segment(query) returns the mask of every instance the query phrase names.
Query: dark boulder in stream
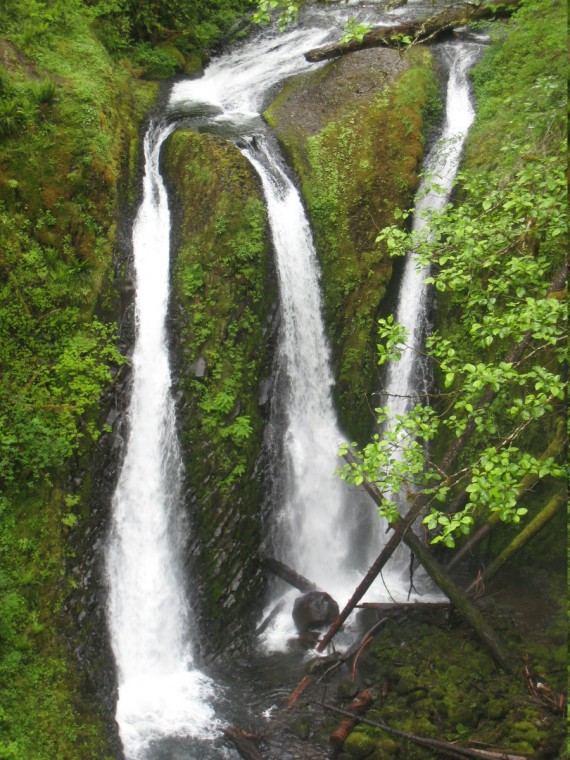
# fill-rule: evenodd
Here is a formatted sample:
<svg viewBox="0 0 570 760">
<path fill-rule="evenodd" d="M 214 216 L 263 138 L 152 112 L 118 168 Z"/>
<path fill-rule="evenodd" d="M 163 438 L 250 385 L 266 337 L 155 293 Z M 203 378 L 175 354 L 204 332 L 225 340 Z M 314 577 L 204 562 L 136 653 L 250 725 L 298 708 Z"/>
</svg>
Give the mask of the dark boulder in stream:
<svg viewBox="0 0 570 760">
<path fill-rule="evenodd" d="M 321 591 L 311 591 L 295 599 L 292 615 L 296 627 L 301 634 L 322 626 L 331 624 L 339 614 L 339 607 L 337 603 L 328 593 Z"/>
</svg>

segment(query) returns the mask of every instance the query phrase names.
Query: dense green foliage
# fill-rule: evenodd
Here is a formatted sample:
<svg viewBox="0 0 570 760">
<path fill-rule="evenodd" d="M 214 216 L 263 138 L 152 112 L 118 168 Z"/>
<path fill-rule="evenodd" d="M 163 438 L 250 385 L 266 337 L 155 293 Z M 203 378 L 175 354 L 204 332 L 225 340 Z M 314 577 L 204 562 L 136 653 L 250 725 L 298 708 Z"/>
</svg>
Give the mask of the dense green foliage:
<svg viewBox="0 0 570 760">
<path fill-rule="evenodd" d="M 430 500 L 431 512 L 424 521 L 429 530 L 437 530 L 432 540 L 454 547 L 457 535 L 468 532 L 474 520 L 498 511 L 501 520 L 519 522 L 528 508 L 519 502 L 520 483 L 529 473 L 548 480 L 553 488 L 564 486 L 564 470 L 551 458 L 539 457 L 556 434 L 558 420 L 564 415 L 566 392 L 566 310 L 560 294 L 550 287 L 564 260 L 568 242 L 565 169 L 565 127 L 564 32 L 562 8 L 556 1 L 539 5 L 527 1 L 474 75 L 479 110 L 464 172 L 459 176 L 459 201 L 431 220 L 430 233 L 405 233 L 395 227 L 385 229 L 379 237 L 397 256 L 415 248 L 421 264 L 433 266 L 428 282 L 434 283 L 444 305 L 442 328 L 430 337 L 427 348 L 443 387 L 431 405 L 420 405 L 396 422 L 393 430 L 369 444 L 361 453 L 362 465 L 346 469 L 344 475 L 352 482 L 373 479 L 384 493 L 421 489 Z M 390 319 L 381 321 L 381 335 L 387 343 L 380 347 L 380 360 L 397 359 L 405 334 Z M 446 442 L 462 437 L 463 452 L 450 471 L 441 472 L 439 458 Z M 448 515 L 444 508 L 463 487 L 467 492 L 466 506 Z M 383 510 L 388 517 L 393 516 L 394 504 L 386 495 Z M 431 454 L 426 463 L 425 444 Z M 381 422 L 387 411 L 379 410 Z"/>
<path fill-rule="evenodd" d="M 244 33 L 246 25 L 239 23 L 251 8 L 250 0 L 210 0 L 206 3 L 196 0 L 173 0 L 167 3 L 150 0 L 94 0 L 92 4 L 97 17 L 96 27 L 99 35 L 111 53 L 117 57 L 129 57 L 149 78 L 173 76 L 177 72 L 195 73 L 207 59 L 208 53 L 223 43 Z"/>
<path fill-rule="evenodd" d="M 80 14 L 86 26 L 90 26 L 114 58 L 128 61 L 135 67 L 134 72 L 151 79 L 169 77 L 182 72 L 192 73 L 199 70 L 211 51 L 231 38 L 242 34 L 247 25 L 240 23 L 251 8 L 250 0 L 209 0 L 205 3 L 198 0 L 173 0 L 167 3 L 144 0 L 58 0 L 48 3 L 37 0 L 5 0 L 0 11 L 0 17 L 7 34 L 21 45 L 40 38 L 45 42 L 56 42 L 67 29 L 75 28 Z"/>
</svg>

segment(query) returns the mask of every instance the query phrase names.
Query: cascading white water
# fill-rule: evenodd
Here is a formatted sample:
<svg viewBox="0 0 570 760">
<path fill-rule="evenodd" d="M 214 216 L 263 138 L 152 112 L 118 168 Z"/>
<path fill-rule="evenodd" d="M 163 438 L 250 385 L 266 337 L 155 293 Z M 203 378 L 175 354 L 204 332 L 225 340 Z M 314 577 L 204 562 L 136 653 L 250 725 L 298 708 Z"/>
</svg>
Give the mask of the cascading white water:
<svg viewBox="0 0 570 760">
<path fill-rule="evenodd" d="M 299 571 L 330 592 L 345 592 L 349 567 L 347 531 L 350 527 L 350 519 L 346 519 L 347 493 L 343 482 L 334 476 L 338 461 L 338 448 L 343 436 L 338 427 L 332 403 L 331 390 L 333 382 L 329 364 L 329 353 L 322 320 L 317 261 L 310 230 L 297 189 L 279 165 L 274 151 L 270 152 L 266 144 L 258 139 L 256 152 L 244 151 L 261 177 L 268 210 L 279 278 L 282 325 L 280 350 L 281 362 L 287 376 L 285 405 L 287 421 L 284 433 L 286 502 L 279 517 L 282 555 Z"/>
<path fill-rule="evenodd" d="M 449 68 L 447 88 L 445 122 L 441 136 L 430 152 L 424 164 L 424 178 L 419 186 L 413 217 L 413 231 L 420 231 L 429 226 L 430 215 L 441 210 L 448 201 L 453 182 L 458 170 L 466 137 L 474 118 L 474 111 L 470 98 L 468 72 L 480 51 L 480 46 L 472 43 L 457 44 L 441 46 Z M 425 269 L 419 270 L 415 254 L 411 251 L 407 257 L 401 284 L 395 320 L 406 328 L 408 334 L 407 345 L 400 360 L 389 365 L 386 383 L 386 393 L 392 419 L 404 413 L 415 403 L 414 394 L 423 393 L 417 349 L 421 349 L 422 336 L 427 318 L 427 287 L 424 282 L 429 272 Z"/>
<path fill-rule="evenodd" d="M 366 556 L 349 556 L 353 529 L 362 519 L 355 509 L 348 510 L 348 488 L 334 473 L 339 465 L 338 449 L 343 437 L 338 427 L 331 397 L 332 378 L 321 310 L 318 264 L 309 226 L 299 194 L 286 170 L 277 145 L 267 139 L 267 129 L 260 117 L 260 110 L 272 86 L 294 73 L 315 67 L 304 60 L 299 51 L 322 43 L 328 35 L 327 29 L 293 29 L 280 37 L 259 40 L 212 64 L 201 80 L 178 83 L 173 89 L 170 104 L 175 113 L 202 113 L 216 109 L 205 127 L 232 137 L 259 174 L 265 196 L 276 258 L 281 307 L 280 366 L 286 377 L 283 404 L 286 419 L 283 446 L 285 460 L 280 468 L 285 502 L 274 517 L 275 550 L 281 558 L 341 602 L 346 600 L 358 579 L 355 569 L 366 563 Z M 272 625 L 270 646 L 282 647 L 294 631 L 289 604 Z M 374 519 L 373 509 L 367 504 L 370 521 Z"/>
<path fill-rule="evenodd" d="M 441 211 L 447 203 L 460 163 L 464 144 L 475 114 L 471 100 L 468 73 L 480 52 L 481 46 L 471 42 L 440 45 L 448 68 L 448 76 L 444 126 L 441 135 L 424 162 L 423 178 L 417 193 L 411 229 L 429 235 L 429 220 L 433 214 Z M 397 417 L 405 414 L 421 401 L 427 389 L 424 363 L 421 354 L 426 333 L 428 288 L 425 281 L 430 269 L 418 267 L 416 254 L 411 250 L 406 258 L 396 311 L 396 321 L 407 329 L 407 342 L 399 361 L 389 364 L 382 403 L 389 408 L 389 416 L 383 426 L 384 430 L 393 426 Z M 408 554 L 401 546 L 386 569 L 386 579 L 392 595 L 399 596 L 405 591 L 409 562 Z M 395 495 L 400 511 L 407 510 L 407 502 Z"/>
<path fill-rule="evenodd" d="M 112 532 L 107 555 L 107 568 L 109 583 L 109 625 L 119 678 L 118 722 L 126 756 L 130 760 L 142 760 L 154 740 L 164 735 L 209 738 L 216 726 L 210 702 L 213 690 L 210 681 L 192 666 L 192 655 L 189 639 L 189 610 L 181 574 L 181 552 L 184 521 L 179 510 L 181 463 L 176 435 L 165 327 L 169 286 L 169 250 L 170 220 L 166 194 L 158 169 L 159 148 L 170 130 L 157 130 L 150 127 L 145 140 L 144 196 L 133 228 L 133 246 L 137 285 L 136 302 L 136 339 L 133 357 L 133 381 L 129 415 L 130 429 L 127 450 L 113 502 Z"/>
</svg>

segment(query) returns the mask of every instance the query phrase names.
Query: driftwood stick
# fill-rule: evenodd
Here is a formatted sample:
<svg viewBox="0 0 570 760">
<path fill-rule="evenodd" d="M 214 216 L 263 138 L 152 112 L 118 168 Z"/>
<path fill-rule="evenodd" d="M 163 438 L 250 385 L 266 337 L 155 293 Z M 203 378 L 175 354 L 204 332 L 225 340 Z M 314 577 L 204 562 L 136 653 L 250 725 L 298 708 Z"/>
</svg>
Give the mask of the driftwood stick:
<svg viewBox="0 0 570 760">
<path fill-rule="evenodd" d="M 332 748 L 335 753 L 340 752 L 344 743 L 352 731 L 359 721 L 359 717 L 363 715 L 372 705 L 374 701 L 372 694 L 368 691 L 364 691 L 359 694 L 351 703 L 348 708 L 353 717 L 344 716 L 338 727 L 334 730 L 330 736 L 329 741 Z"/>
<path fill-rule="evenodd" d="M 432 16 L 374 29 L 365 34 L 361 40 L 355 39 L 343 44 L 336 42 L 305 52 L 305 58 L 312 62 L 326 60 L 358 50 L 374 47 L 401 47 L 405 38 L 418 42 L 435 39 L 443 35 L 451 33 L 454 27 L 462 26 L 470 22 L 484 19 L 510 16 L 519 6 L 519 0 L 501 0 L 497 2 L 490 2 L 477 6 L 464 3 L 447 8 Z"/>
<path fill-rule="evenodd" d="M 271 557 L 262 557 L 260 560 L 262 565 L 271 572 L 279 577 L 290 585 L 302 592 L 306 593 L 310 591 L 319 590 L 318 586 L 300 574 L 284 563 Z"/>
<path fill-rule="evenodd" d="M 295 705 L 299 698 L 314 682 L 314 678 L 311 676 L 304 676 L 289 697 L 287 701 L 287 708 L 291 708 Z"/>
<path fill-rule="evenodd" d="M 241 756 L 246 760 L 265 760 L 254 741 L 254 737 L 251 735 L 235 727 L 229 727 L 224 729 L 223 733 L 234 745 Z"/>
<path fill-rule="evenodd" d="M 496 752 L 462 747 L 443 741 L 420 736 L 397 729 L 382 721 L 373 721 L 326 702 L 312 704 L 320 705 L 328 710 L 371 726 L 408 740 L 420 745 L 437 751 L 438 753 L 457 758 L 466 758 L 476 760 L 528 760 L 528 757 L 522 756 L 500 751 Z"/>
</svg>

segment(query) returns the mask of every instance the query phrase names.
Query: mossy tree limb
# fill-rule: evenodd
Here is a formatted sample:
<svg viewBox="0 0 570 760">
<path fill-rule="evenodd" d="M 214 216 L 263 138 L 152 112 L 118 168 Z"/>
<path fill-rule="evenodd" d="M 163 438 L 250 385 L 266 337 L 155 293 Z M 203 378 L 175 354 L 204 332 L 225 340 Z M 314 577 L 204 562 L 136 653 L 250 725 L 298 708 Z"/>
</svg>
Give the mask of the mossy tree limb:
<svg viewBox="0 0 570 760">
<path fill-rule="evenodd" d="M 530 523 L 528 523 L 525 527 L 489 566 L 485 573 L 485 579 L 489 580 L 494 577 L 504 564 L 510 560 L 512 556 L 526 546 L 529 542 L 558 512 L 566 503 L 567 497 L 566 492 L 560 492 L 551 498 L 547 504 Z"/>
<path fill-rule="evenodd" d="M 375 47 L 400 47 L 407 44 L 435 39 L 451 32 L 454 28 L 476 21 L 510 16 L 520 6 L 520 0 L 499 0 L 501 1 L 477 5 L 462 4 L 445 9 L 429 17 L 371 30 L 359 38 L 354 38 L 344 43 L 338 42 L 310 50 L 304 55 L 308 61 L 315 62 L 326 60 L 359 50 Z"/>
</svg>

